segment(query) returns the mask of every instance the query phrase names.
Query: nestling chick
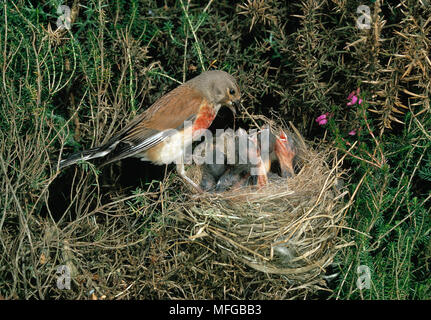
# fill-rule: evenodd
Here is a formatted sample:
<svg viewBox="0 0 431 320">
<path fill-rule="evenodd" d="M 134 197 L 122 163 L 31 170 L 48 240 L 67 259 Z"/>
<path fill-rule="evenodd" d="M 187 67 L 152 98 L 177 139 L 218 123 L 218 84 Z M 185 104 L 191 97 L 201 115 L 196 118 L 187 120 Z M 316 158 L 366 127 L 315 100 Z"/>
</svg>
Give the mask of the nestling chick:
<svg viewBox="0 0 431 320">
<path fill-rule="evenodd" d="M 217 182 L 216 191 L 220 192 L 252 184 L 253 185 L 263 186 L 267 183 L 267 179 L 265 167 L 260 155 L 260 150 L 258 146 L 256 135 L 248 135 L 246 131 L 240 128 L 237 131 L 235 135 L 235 141 L 233 153 L 234 155 L 234 164 L 227 165 L 227 169 Z"/>
<path fill-rule="evenodd" d="M 258 144 L 261 151 L 262 159 L 264 162 L 268 174 L 271 170 L 273 162 L 279 162 L 282 177 L 286 178 L 294 176 L 294 167 L 293 163 L 297 153 L 295 145 L 292 137 L 283 131 L 277 136 L 266 126 L 258 133 Z"/>
<path fill-rule="evenodd" d="M 200 186 L 203 190 L 208 191 L 215 189 L 218 192 L 224 191 L 235 185 L 243 185 L 243 180 L 247 180 L 251 176 L 252 170 L 266 174 L 264 169 L 258 170 L 259 166 L 263 168 L 263 163 L 260 158 L 259 151 L 255 138 L 249 136 L 245 130 L 240 128 L 235 133 L 232 129 L 228 129 L 208 143 L 203 141 L 194 151 L 206 160 L 202 167 L 202 178 Z"/>
</svg>

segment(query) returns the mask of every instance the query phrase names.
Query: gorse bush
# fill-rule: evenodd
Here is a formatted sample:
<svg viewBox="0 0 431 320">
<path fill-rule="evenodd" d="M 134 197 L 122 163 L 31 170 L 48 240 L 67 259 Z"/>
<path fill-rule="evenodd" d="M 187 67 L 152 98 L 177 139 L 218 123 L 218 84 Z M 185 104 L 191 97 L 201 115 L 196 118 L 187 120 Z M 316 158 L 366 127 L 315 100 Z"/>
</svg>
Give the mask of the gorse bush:
<svg viewBox="0 0 431 320">
<path fill-rule="evenodd" d="M 339 275 L 329 283 L 332 299 L 423 299 L 430 297 L 430 188 L 431 182 L 430 49 L 431 7 L 429 1 L 414 0 L 394 1 L 315 0 L 293 1 L 264 0 L 230 1 L 132 1 L 2 1 L 0 7 L 0 189 L 0 295 L 7 298 L 88 298 L 88 293 L 109 298 L 250 298 L 257 289 L 249 279 L 236 279 L 224 285 L 242 289 L 208 292 L 201 288 L 212 281 L 200 274 L 192 257 L 187 255 L 187 240 L 168 238 L 164 232 L 173 222 L 163 215 L 185 196 L 180 184 L 169 170 L 127 159 L 99 170 L 94 164 L 84 163 L 63 172 L 56 171 L 59 159 L 69 153 L 106 142 L 113 133 L 166 92 L 205 70 L 222 68 L 237 77 L 243 96 L 242 106 L 234 126 L 249 127 L 251 115 L 263 115 L 281 124 L 291 120 L 307 139 L 336 147 L 340 155 L 345 155 L 343 167 L 348 169 L 351 207 L 345 215 L 347 229 L 342 230 L 346 245 L 337 256 L 334 268 Z M 197 285 L 183 289 L 169 273 L 183 263 L 191 265 L 186 271 Z M 72 290 L 57 289 L 58 265 L 69 265 L 73 275 Z M 370 267 L 371 288 L 358 290 L 359 265 Z M 222 111 L 210 129 L 233 127 L 234 121 L 229 111 Z M 369 28 L 359 29 L 356 22 L 364 14 L 356 11 L 361 4 L 370 8 Z M 69 13 L 65 9 L 58 11 L 60 4 L 70 7 L 71 30 L 58 28 L 59 17 Z M 287 291 L 271 296 L 271 277 L 260 298 L 288 298 Z M 348 94 L 358 88 L 362 102 L 349 105 Z M 316 118 L 325 114 L 326 124 L 316 122 Z M 166 273 L 154 275 L 160 264 Z M 213 268 L 222 271 L 222 263 Z"/>
</svg>

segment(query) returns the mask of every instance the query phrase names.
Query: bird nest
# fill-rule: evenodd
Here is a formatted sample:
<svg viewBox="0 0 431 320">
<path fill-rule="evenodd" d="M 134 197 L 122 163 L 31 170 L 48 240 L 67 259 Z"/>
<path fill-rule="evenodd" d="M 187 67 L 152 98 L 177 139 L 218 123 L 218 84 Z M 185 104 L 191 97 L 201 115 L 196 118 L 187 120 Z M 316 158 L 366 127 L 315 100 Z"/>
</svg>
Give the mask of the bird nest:
<svg viewBox="0 0 431 320">
<path fill-rule="evenodd" d="M 273 178 L 263 187 L 251 186 L 219 193 L 194 194 L 176 210 L 175 218 L 179 221 L 176 231 L 191 242 L 197 242 L 201 245 L 190 247 L 201 251 L 197 256 L 205 257 L 210 252 L 218 252 L 214 257 L 220 260 L 220 255 L 226 260 L 223 264 L 241 270 L 241 274 L 255 281 L 268 281 L 268 277 L 278 277 L 280 285 L 295 288 L 304 294 L 326 286 L 324 279 L 327 268 L 332 262 L 337 251 L 342 245 L 339 237 L 340 229 L 343 224 L 343 215 L 347 207 L 343 199 L 347 192 L 340 186 L 342 173 L 335 153 L 327 150 L 318 152 L 308 147 L 297 134 L 297 147 L 296 175 L 290 178 Z M 198 184 L 200 176 L 200 166 L 189 167 L 188 172 Z M 213 272 L 210 259 L 205 262 L 209 273 Z M 253 294 L 251 298 L 263 298 Z M 220 278 L 225 273 L 220 272 Z"/>
</svg>

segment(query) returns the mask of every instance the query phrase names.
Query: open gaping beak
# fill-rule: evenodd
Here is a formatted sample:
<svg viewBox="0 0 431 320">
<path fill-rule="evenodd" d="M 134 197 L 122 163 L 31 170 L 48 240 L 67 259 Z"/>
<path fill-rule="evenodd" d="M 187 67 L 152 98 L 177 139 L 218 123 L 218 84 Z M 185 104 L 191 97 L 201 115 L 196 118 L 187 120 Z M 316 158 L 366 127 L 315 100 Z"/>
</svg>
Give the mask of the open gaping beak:
<svg viewBox="0 0 431 320">
<path fill-rule="evenodd" d="M 293 139 L 282 131 L 280 135 L 276 140 L 275 151 L 277 157 L 279 161 L 280 166 L 282 175 L 282 177 L 293 177 L 295 173 L 294 172 L 293 162 L 296 155 L 296 150 Z"/>
</svg>

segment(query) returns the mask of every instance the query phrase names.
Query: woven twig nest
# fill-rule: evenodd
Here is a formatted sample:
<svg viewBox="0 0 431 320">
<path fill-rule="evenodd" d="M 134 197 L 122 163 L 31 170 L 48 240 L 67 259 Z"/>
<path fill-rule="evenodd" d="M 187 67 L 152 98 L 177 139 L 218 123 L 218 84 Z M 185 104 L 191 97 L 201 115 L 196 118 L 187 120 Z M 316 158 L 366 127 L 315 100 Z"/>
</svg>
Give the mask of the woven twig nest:
<svg viewBox="0 0 431 320">
<path fill-rule="evenodd" d="M 181 222 L 179 229 L 189 240 L 201 242 L 200 250 L 204 247 L 215 249 L 236 263 L 248 265 L 247 272 L 281 275 L 295 286 L 305 286 L 310 283 L 318 283 L 322 285 L 326 267 L 331 264 L 340 243 L 338 236 L 346 207 L 342 197 L 347 193 L 339 189 L 341 172 L 338 167 L 339 163 L 332 157 L 331 166 L 327 162 L 331 152 L 316 152 L 302 142 L 297 145 L 299 158 L 297 172 L 295 177 L 270 179 L 269 184 L 259 189 L 255 185 L 222 193 L 208 193 L 192 197 L 187 203 L 182 203 L 177 216 Z M 192 172 L 196 182 L 199 183 L 199 167 L 191 167 L 188 172 Z"/>
</svg>

